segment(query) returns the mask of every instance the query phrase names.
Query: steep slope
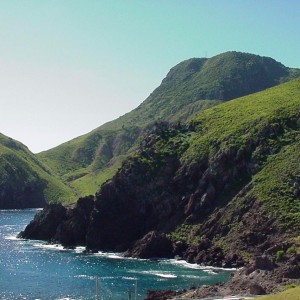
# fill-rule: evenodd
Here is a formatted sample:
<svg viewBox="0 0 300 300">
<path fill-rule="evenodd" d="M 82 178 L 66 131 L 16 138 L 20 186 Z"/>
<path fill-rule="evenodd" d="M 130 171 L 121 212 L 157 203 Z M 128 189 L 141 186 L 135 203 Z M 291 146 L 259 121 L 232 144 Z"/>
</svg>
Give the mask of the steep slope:
<svg viewBox="0 0 300 300">
<path fill-rule="evenodd" d="M 78 195 L 87 195 L 95 192 L 102 183 L 114 175 L 124 158 L 131 153 L 144 135 L 149 131 L 154 121 L 163 120 L 174 122 L 185 121 L 200 111 L 237 97 L 253 93 L 300 76 L 300 70 L 288 68 L 270 58 L 255 55 L 236 52 L 227 52 L 211 58 L 193 58 L 180 63 L 171 69 L 161 84 L 139 107 L 119 118 L 102 126 L 87 134 L 47 151 L 41 153 L 37 156 L 67 183 L 77 190 Z"/>
<path fill-rule="evenodd" d="M 286 284 L 296 283 L 300 276 L 300 152 L 300 78 L 273 88 L 228 102 L 204 111 L 187 125 L 170 125 L 166 122 L 157 123 L 139 147 L 136 153 L 125 160 L 121 168 L 112 179 L 104 184 L 96 195 L 79 199 L 75 208 L 70 209 L 57 205 L 48 207 L 38 214 L 20 235 L 25 238 L 42 239 L 61 243 L 65 246 L 85 245 L 88 250 L 126 251 L 125 255 L 146 258 L 179 256 L 190 262 L 213 266 L 236 267 L 248 264 L 244 269 L 238 272 L 226 283 L 213 287 L 203 286 L 198 290 L 187 293 L 186 299 L 217 295 L 227 295 L 232 292 L 257 294 L 274 292 Z"/>
<path fill-rule="evenodd" d="M 42 207 L 47 202 L 61 202 L 68 203 L 74 201 L 74 197 L 70 189 L 66 186 L 58 179 L 53 176 L 49 172 L 28 149 L 25 145 L 1 134 L 0 135 L 0 209 L 17 208 Z"/>
<path fill-rule="evenodd" d="M 177 224 L 185 224 L 185 236 L 196 241 L 204 236 L 227 252 L 229 246 L 235 245 L 235 250 L 239 249 L 242 256 L 246 257 L 248 252 L 256 251 L 259 244 L 266 243 L 278 233 L 298 234 L 300 229 L 299 183 L 298 175 L 300 171 L 299 154 L 296 150 L 299 145 L 300 79 L 260 93 L 238 99 L 205 111 L 194 120 L 189 128 L 161 127 L 146 139 L 138 154 L 126 161 L 122 168 L 111 181 L 103 186 L 96 196 L 96 202 L 99 218 L 94 218 L 95 231 L 90 230 L 88 241 L 92 247 L 105 247 L 109 248 L 126 243 L 127 248 L 133 240 L 152 230 L 171 232 L 173 237 L 183 229 Z M 125 228 L 137 226 L 133 237 L 132 230 L 121 232 L 115 228 Z M 252 251 L 250 241 L 254 246 Z"/>
<path fill-rule="evenodd" d="M 300 79 L 258 93 L 234 100 L 203 112 L 188 125 L 171 126 L 166 123 L 158 123 L 133 156 L 127 159 L 112 180 L 104 184 L 95 197 L 95 206 L 93 210 L 93 197 L 79 200 L 81 214 L 88 214 L 82 219 L 91 218 L 86 224 L 84 242 L 89 249 L 124 250 L 133 247 L 130 253 L 135 253 L 135 242 L 153 230 L 168 234 L 173 241 L 185 243 L 186 247 L 181 249 L 180 254 L 190 261 L 215 263 L 226 262 L 228 255 L 234 255 L 236 262 L 249 259 L 249 254 L 259 253 L 283 242 L 289 245 L 298 237 L 300 228 L 300 178 L 299 149 L 300 133 Z M 66 222 L 52 238 L 59 240 L 76 233 L 72 224 L 77 222 L 76 217 L 79 208 L 76 208 L 65 217 Z M 202 256 L 201 246 L 218 251 L 217 261 L 213 251 L 210 257 Z M 65 245 L 74 245 L 71 238 Z"/>
</svg>

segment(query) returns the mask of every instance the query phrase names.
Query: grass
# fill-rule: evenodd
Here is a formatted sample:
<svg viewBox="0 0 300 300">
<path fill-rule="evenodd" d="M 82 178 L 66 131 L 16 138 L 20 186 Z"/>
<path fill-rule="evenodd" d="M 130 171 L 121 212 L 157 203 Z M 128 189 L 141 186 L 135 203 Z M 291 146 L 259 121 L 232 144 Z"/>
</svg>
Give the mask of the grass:
<svg viewBox="0 0 300 300">
<path fill-rule="evenodd" d="M 61 180 L 52 175 L 42 163 L 38 161 L 34 155 L 22 144 L 0 134 L 0 186 L 3 191 L 12 186 L 16 193 L 20 193 L 21 197 L 24 190 L 28 188 L 32 189 L 36 192 L 42 194 L 47 202 L 60 202 L 67 203 L 74 202 L 75 198 L 70 188 L 61 182 Z"/>
<path fill-rule="evenodd" d="M 294 182 L 298 182 L 298 176 L 300 173 L 300 168 L 299 164 L 300 154 L 298 150 L 300 145 L 298 141 L 284 147 L 279 153 L 270 157 L 266 163 L 265 167 L 253 178 L 254 188 L 252 192 L 274 217 L 281 221 L 281 223 L 285 224 L 285 229 L 288 231 L 300 230 L 300 206 L 299 195 L 293 195 L 293 186 Z"/>
<path fill-rule="evenodd" d="M 91 194 L 95 194 L 99 189 L 103 183 L 112 178 L 113 176 L 121 166 L 124 157 L 119 156 L 118 158 L 118 162 L 117 162 L 112 165 L 105 168 L 99 169 L 101 170 L 91 173 L 89 173 L 75 180 L 70 183 L 71 187 L 75 189 L 77 197 L 78 196 L 79 197 Z"/>
<path fill-rule="evenodd" d="M 183 159 L 198 161 L 202 159 L 206 156 L 212 158 L 220 148 L 235 148 L 240 151 L 246 146 L 246 142 L 252 141 L 254 142 L 261 137 L 266 138 L 266 127 L 270 127 L 270 131 L 274 125 L 274 135 L 276 127 L 281 125 L 288 128 L 288 125 L 282 124 L 287 120 L 297 119 L 299 112 L 299 90 L 300 80 L 295 81 L 273 88 L 263 92 L 244 97 L 225 103 L 204 111 L 194 121 L 197 129 L 197 133 L 191 141 L 191 144 Z"/>
<path fill-rule="evenodd" d="M 300 288 L 299 286 L 297 287 L 291 288 L 280 293 L 276 294 L 268 295 L 256 298 L 254 299 L 263 300 L 300 300 Z"/>
<path fill-rule="evenodd" d="M 183 241 L 190 245 L 197 245 L 200 243 L 201 239 L 201 237 L 194 234 L 197 232 L 198 227 L 197 225 L 185 224 L 180 224 L 182 225 L 178 225 L 176 229 L 172 232 L 169 235 L 170 238 L 175 241 Z"/>
</svg>

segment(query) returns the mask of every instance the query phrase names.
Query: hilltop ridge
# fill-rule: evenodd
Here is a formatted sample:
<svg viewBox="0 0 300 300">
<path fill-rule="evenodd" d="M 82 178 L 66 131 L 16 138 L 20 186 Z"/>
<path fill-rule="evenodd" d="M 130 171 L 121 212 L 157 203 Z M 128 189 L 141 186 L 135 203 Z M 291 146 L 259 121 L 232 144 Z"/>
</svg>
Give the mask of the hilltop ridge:
<svg viewBox="0 0 300 300">
<path fill-rule="evenodd" d="M 231 51 L 209 58 L 194 58 L 183 61 L 171 69 L 163 80 L 160 86 L 153 91 L 145 101 L 132 111 L 117 119 L 102 125 L 86 135 L 81 136 L 52 149 L 38 154 L 38 158 L 50 168 L 58 176 L 76 192 L 77 196 L 82 196 L 95 193 L 101 184 L 112 177 L 120 166 L 123 160 L 134 151 L 143 137 L 151 128 L 156 121 L 184 122 L 201 111 L 231 99 L 257 92 L 300 76 L 300 70 L 288 68 L 273 59 L 256 55 Z"/>
</svg>

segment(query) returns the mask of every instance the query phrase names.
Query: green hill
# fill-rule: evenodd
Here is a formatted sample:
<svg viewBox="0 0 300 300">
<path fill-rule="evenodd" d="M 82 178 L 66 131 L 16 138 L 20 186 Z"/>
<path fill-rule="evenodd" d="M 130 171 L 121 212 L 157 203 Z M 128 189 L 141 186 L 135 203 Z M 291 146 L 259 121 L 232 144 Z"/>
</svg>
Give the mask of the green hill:
<svg viewBox="0 0 300 300">
<path fill-rule="evenodd" d="M 0 209 L 38 207 L 42 207 L 46 203 L 62 202 L 66 203 L 75 201 L 74 196 L 71 190 L 61 182 L 58 178 L 54 177 L 28 149 L 28 148 L 19 142 L 0 134 Z"/>
<path fill-rule="evenodd" d="M 299 283 L 300 271 L 300 121 L 300 78 L 271 88 L 227 102 L 203 111 L 186 124 L 172 124 L 158 121 L 132 155 L 125 160 L 112 179 L 103 184 L 96 195 L 79 199 L 75 208 L 68 210 L 61 206 L 49 207 L 36 216 L 20 236 L 27 238 L 47 239 L 71 247 L 82 244 L 92 251 L 125 251 L 125 255 L 143 258 L 163 257 L 168 258 L 179 257 L 191 263 L 221 267 L 245 267 L 234 274 L 227 283 L 211 287 L 205 286 L 187 292 L 186 298 L 201 298 L 205 295 L 232 294 L 256 294 L 273 293 L 285 287 Z M 60 215 L 60 221 L 52 226 L 50 234 L 43 229 L 49 227 L 53 215 Z"/>
<path fill-rule="evenodd" d="M 87 134 L 49 150 L 38 154 L 39 159 L 51 168 L 55 174 L 74 189 L 78 196 L 95 193 L 101 184 L 113 176 L 126 156 L 132 152 L 156 121 L 162 120 L 174 122 L 184 122 L 199 112 L 205 109 L 235 98 L 262 90 L 300 76 L 300 70 L 288 68 L 270 58 L 255 55 L 236 52 L 227 52 L 211 58 L 195 58 L 184 61 L 171 69 L 159 87 L 140 105 L 134 110 L 115 120 L 105 124 Z"/>
<path fill-rule="evenodd" d="M 300 78 L 273 88 L 228 102 L 202 112 L 191 123 L 189 127 L 160 125 L 144 141 L 137 152 L 124 162 L 123 166 L 112 180 L 102 186 L 96 196 L 101 217 L 99 229 L 102 222 L 106 223 L 104 230 L 111 232 L 107 225 L 104 215 L 120 212 L 124 215 L 133 209 L 140 213 L 131 220 L 135 224 L 143 223 L 139 226 L 146 232 L 151 230 L 170 231 L 174 240 L 183 238 L 190 243 L 197 243 L 202 236 L 206 236 L 226 251 L 230 248 L 239 249 L 247 258 L 247 253 L 254 251 L 260 243 L 272 242 L 274 236 L 283 235 L 279 238 L 288 238 L 282 234 L 298 237 L 300 230 L 300 155 L 298 150 L 300 146 Z M 118 215 L 110 216 L 113 226 L 123 228 L 128 225 L 128 217 L 120 218 L 120 222 L 117 226 Z M 253 239 L 253 246 L 248 240 Z"/>
</svg>

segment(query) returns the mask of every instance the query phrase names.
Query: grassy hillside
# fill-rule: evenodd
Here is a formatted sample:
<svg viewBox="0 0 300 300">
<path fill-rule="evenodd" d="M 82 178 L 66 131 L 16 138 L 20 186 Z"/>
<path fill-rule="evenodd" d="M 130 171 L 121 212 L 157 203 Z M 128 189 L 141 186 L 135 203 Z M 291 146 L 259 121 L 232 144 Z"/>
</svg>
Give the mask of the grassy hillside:
<svg viewBox="0 0 300 300">
<path fill-rule="evenodd" d="M 119 118 L 103 125 L 89 133 L 52 149 L 38 154 L 39 159 L 51 168 L 64 182 L 73 187 L 78 196 L 94 193 L 103 182 L 112 177 L 126 156 L 132 152 L 149 129 L 154 121 L 163 120 L 174 122 L 184 122 L 199 112 L 228 100 L 241 96 L 253 93 L 300 76 L 300 71 L 296 69 L 290 69 L 272 59 L 255 55 L 236 52 L 228 52 L 211 58 L 193 58 L 180 63 L 172 68 L 160 85 L 139 107 Z"/>
<path fill-rule="evenodd" d="M 146 137 L 135 154 L 125 161 L 111 182 L 105 183 L 96 195 L 103 214 L 111 212 L 115 204 L 129 227 L 125 211 L 134 208 L 135 212 L 144 212 L 142 216 L 137 216 L 132 222 L 145 230 L 163 230 L 174 240 L 183 240 L 189 244 L 197 245 L 204 236 L 211 240 L 212 244 L 219 247 L 226 253 L 231 249 L 235 249 L 245 259 L 257 250 L 262 242 L 270 248 L 275 242 L 286 240 L 294 244 L 292 238 L 298 238 L 300 227 L 300 167 L 299 163 L 300 129 L 300 78 L 273 88 L 228 102 L 204 111 L 187 126 L 170 126 L 161 124 Z M 117 215 L 110 218 L 116 223 L 118 219 Z M 122 222 L 119 227 L 126 226 Z"/>
<path fill-rule="evenodd" d="M 203 112 L 194 121 L 196 131 L 191 135 L 188 149 L 182 154 L 181 159 L 184 169 L 196 164 L 201 165 L 205 164 L 209 166 L 209 182 L 217 187 L 218 185 L 223 186 L 222 192 L 216 196 L 222 209 L 222 217 L 218 217 L 217 224 L 226 224 L 234 239 L 244 233 L 249 225 L 242 220 L 243 216 L 234 216 L 237 207 L 244 207 L 256 200 L 257 210 L 257 222 L 260 210 L 267 212 L 268 218 L 284 231 L 294 235 L 300 230 L 300 212 L 299 197 L 300 171 L 299 158 L 300 125 L 299 121 L 300 113 L 300 80 L 295 80 L 283 85 L 266 90 L 266 91 L 235 100 Z M 228 177 L 232 177 L 231 181 L 227 183 Z M 232 197 L 232 203 L 226 204 Z M 231 239 L 226 240 L 231 243 Z M 244 187 L 245 191 L 241 192 Z"/>
<path fill-rule="evenodd" d="M 259 300 L 300 300 L 300 287 L 294 287 L 296 288 L 292 288 L 280 293 L 276 294 L 269 295 L 256 298 Z"/>
<path fill-rule="evenodd" d="M 0 208 L 15 208 L 36 207 L 40 207 L 47 203 L 60 202 L 69 203 L 75 201 L 72 191 L 57 178 L 50 174 L 50 173 L 24 145 L 10 138 L 0 134 Z"/>
</svg>

